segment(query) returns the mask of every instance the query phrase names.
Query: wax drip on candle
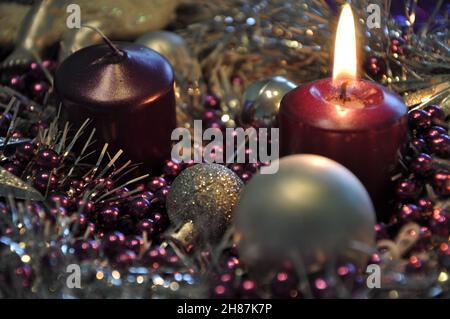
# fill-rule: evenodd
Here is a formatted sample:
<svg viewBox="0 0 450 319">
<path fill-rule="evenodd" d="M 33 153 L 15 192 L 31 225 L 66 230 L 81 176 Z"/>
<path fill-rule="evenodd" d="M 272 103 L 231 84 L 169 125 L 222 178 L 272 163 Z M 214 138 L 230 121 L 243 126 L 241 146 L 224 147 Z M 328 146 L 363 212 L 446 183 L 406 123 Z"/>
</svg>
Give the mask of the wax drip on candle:
<svg viewBox="0 0 450 319">
<path fill-rule="evenodd" d="M 104 41 L 110 48 L 115 55 L 121 58 L 125 56 L 127 54 L 126 53 L 118 48 L 100 29 L 94 26 L 93 26 L 82 24 L 81 27 L 88 28 L 96 32 L 101 36 Z"/>
</svg>

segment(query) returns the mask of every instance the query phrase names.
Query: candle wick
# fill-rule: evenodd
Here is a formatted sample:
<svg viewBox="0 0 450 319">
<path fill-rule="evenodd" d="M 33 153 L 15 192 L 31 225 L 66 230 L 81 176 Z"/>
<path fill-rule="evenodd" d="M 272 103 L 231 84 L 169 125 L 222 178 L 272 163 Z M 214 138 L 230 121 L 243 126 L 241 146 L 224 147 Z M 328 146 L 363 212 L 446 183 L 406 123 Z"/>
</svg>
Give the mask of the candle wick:
<svg viewBox="0 0 450 319">
<path fill-rule="evenodd" d="M 345 102 L 348 101 L 347 92 L 348 81 L 344 81 L 341 86 L 340 89 L 340 96 L 339 96 L 341 100 Z"/>
<path fill-rule="evenodd" d="M 115 45 L 114 44 L 100 29 L 94 26 L 92 26 L 83 24 L 80 26 L 93 30 L 99 34 L 107 45 L 109 46 L 114 53 L 121 57 L 124 56 L 124 52 L 122 51 Z"/>
</svg>

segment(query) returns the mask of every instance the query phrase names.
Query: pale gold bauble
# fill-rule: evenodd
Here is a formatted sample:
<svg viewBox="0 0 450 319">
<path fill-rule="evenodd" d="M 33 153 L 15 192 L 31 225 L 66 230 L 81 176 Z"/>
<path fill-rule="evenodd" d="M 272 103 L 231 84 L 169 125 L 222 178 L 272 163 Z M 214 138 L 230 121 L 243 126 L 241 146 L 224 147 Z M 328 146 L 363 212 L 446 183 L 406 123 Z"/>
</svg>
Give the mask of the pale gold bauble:
<svg viewBox="0 0 450 319">
<path fill-rule="evenodd" d="M 310 272 L 325 266 L 329 262 L 336 262 L 340 260 L 349 260 L 360 266 L 365 264 L 374 245 L 375 235 L 375 213 L 369 195 L 359 180 L 345 167 L 327 158 L 314 155 L 292 155 L 271 164 L 280 166 L 277 174 L 265 175 L 260 173 L 254 176 L 246 186 L 235 210 L 235 222 L 240 236 L 239 251 L 243 262 L 259 272 L 270 269 L 286 260 L 293 260 L 299 262 Z"/>
<path fill-rule="evenodd" d="M 166 57 L 175 69 L 182 67 L 182 64 L 191 61 L 191 56 L 188 49 L 186 44 L 183 38 L 177 34 L 169 31 L 154 31 L 141 35 L 136 41 L 136 43 L 142 44 Z"/>
</svg>

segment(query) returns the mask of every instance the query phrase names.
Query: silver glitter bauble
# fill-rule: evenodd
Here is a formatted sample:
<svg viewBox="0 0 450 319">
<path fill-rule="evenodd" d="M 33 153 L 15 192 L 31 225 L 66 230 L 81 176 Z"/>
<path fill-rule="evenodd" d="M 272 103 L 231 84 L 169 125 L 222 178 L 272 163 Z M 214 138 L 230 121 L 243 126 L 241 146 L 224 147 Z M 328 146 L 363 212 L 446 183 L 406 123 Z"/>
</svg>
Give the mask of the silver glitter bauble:
<svg viewBox="0 0 450 319">
<path fill-rule="evenodd" d="M 176 226 L 181 226 L 191 222 L 194 235 L 201 238 L 205 242 L 213 243 L 219 241 L 222 237 L 230 223 L 232 216 L 232 212 L 238 200 L 243 184 L 239 177 L 231 170 L 222 165 L 216 164 L 198 164 L 182 171 L 173 182 L 167 198 L 167 212 L 172 223 Z"/>
<path fill-rule="evenodd" d="M 256 82 L 251 85 L 245 90 L 243 107 L 240 116 L 242 124 L 260 128 L 261 127 L 277 127 L 278 125 L 277 120 L 280 103 L 284 95 L 298 86 L 296 84 L 281 76 L 274 76 Z"/>
<path fill-rule="evenodd" d="M 238 248 L 243 261 L 259 274 L 286 260 L 297 260 L 308 271 L 314 271 L 323 267 L 326 263 L 341 260 L 351 261 L 360 266 L 366 263 L 374 245 L 375 237 L 375 213 L 369 195 L 359 180 L 345 167 L 327 158 L 315 155 L 293 155 L 271 163 L 279 166 L 278 172 L 272 175 L 257 174 L 250 181 L 242 193 L 235 211 L 235 221 L 240 239 Z"/>
</svg>

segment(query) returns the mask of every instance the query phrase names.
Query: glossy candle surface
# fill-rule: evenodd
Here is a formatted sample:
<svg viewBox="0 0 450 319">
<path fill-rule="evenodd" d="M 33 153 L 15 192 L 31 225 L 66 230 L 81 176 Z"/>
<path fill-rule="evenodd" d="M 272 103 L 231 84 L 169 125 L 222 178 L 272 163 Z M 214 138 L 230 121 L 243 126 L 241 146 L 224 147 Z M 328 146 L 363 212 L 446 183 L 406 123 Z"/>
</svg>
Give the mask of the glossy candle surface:
<svg viewBox="0 0 450 319">
<path fill-rule="evenodd" d="M 124 150 L 124 158 L 130 159 L 134 162 L 144 163 L 144 168 L 157 168 L 163 160 L 170 157 L 171 141 L 171 132 L 176 126 L 176 117 L 173 70 L 166 59 L 156 52 L 141 45 L 129 43 L 114 43 L 122 54 L 118 54 L 105 44 L 91 46 L 78 51 L 67 58 L 58 69 L 55 76 L 55 90 L 63 105 L 63 118 L 78 128 L 88 117 L 93 121 L 93 125 L 96 129 L 97 149 L 101 148 L 103 143 L 110 143 L 109 153 L 113 153 L 120 149 Z"/>
<path fill-rule="evenodd" d="M 362 80 L 354 81 L 346 91 L 346 100 L 342 100 L 342 91 L 333 86 L 332 79 L 323 79 L 305 85 L 293 90 L 282 99 L 280 110 L 280 152 L 282 156 L 297 153 L 308 153 L 322 155 L 337 161 L 352 171 L 363 183 L 371 196 L 380 217 L 387 214 L 387 205 L 391 184 L 391 177 L 397 165 L 399 152 L 405 144 L 407 136 L 407 109 L 401 98 L 378 84 Z"/>
</svg>

